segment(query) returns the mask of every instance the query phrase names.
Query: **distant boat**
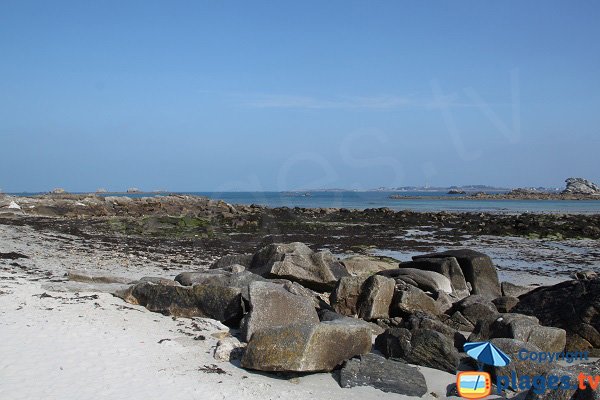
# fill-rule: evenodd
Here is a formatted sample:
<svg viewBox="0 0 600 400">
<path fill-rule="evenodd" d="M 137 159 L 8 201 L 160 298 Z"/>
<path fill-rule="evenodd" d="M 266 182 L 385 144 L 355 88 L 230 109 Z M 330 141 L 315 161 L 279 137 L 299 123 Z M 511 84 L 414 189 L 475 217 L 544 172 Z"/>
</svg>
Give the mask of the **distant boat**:
<svg viewBox="0 0 600 400">
<path fill-rule="evenodd" d="M 308 192 L 283 192 L 282 195 L 288 197 L 312 197 L 312 194 Z"/>
</svg>

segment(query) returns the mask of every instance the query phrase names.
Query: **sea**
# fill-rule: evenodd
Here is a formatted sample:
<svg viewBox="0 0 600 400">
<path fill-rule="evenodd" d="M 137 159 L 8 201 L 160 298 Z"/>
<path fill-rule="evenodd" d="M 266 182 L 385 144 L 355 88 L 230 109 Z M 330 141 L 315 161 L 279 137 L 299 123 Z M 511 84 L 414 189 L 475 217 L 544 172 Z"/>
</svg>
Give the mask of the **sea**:
<svg viewBox="0 0 600 400">
<path fill-rule="evenodd" d="M 446 191 L 409 191 L 399 192 L 377 191 L 312 191 L 310 192 L 179 192 L 175 194 L 185 194 L 205 196 L 212 199 L 224 201 L 231 204 L 258 205 L 273 207 L 333 208 L 361 209 L 386 207 L 395 210 L 408 210 L 424 212 L 437 212 L 441 211 L 460 212 L 521 213 L 541 213 L 600 214 L 600 200 L 477 200 L 451 199 L 452 195 L 448 195 Z M 102 196 L 118 196 L 141 197 L 165 195 L 167 193 L 128 193 L 108 194 Z M 400 195 L 409 197 L 418 196 L 423 197 L 418 199 L 391 199 L 391 195 Z M 31 195 L 31 193 L 15 193 L 12 195 Z M 436 198 L 441 196 L 447 197 L 443 199 Z"/>
</svg>

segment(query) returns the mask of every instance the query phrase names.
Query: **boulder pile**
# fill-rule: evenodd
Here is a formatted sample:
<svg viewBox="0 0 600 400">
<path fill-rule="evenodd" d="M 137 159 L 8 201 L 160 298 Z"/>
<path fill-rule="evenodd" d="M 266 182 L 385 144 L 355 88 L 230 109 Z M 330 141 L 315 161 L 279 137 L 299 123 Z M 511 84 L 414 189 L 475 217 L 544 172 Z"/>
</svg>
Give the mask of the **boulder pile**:
<svg viewBox="0 0 600 400">
<path fill-rule="evenodd" d="M 573 350 L 594 352 L 600 350 L 600 279 L 592 274 L 582 274 L 575 280 L 548 287 L 530 288 L 499 281 L 496 267 L 487 255 L 472 250 L 462 249 L 415 256 L 412 261 L 399 262 L 391 269 L 391 261 L 352 256 L 349 261 L 339 260 L 328 251 L 315 251 L 303 243 L 274 243 L 261 248 L 254 254 L 224 256 L 208 269 L 181 273 L 173 281 L 145 278 L 116 294 L 126 301 L 166 315 L 213 318 L 231 326 L 238 339 L 220 342 L 215 351 L 215 358 L 224 361 L 239 359 L 243 368 L 259 371 L 305 373 L 339 370 L 341 387 L 369 385 L 388 392 L 418 396 L 427 394 L 427 385 L 417 365 L 454 373 L 465 363 L 472 362 L 462 349 L 465 341 L 490 341 L 509 354 L 523 348 L 546 352 Z M 549 372 L 527 360 L 509 365 L 517 374 L 535 370 L 542 374 Z M 490 370 L 496 374 L 507 371 Z"/>
</svg>

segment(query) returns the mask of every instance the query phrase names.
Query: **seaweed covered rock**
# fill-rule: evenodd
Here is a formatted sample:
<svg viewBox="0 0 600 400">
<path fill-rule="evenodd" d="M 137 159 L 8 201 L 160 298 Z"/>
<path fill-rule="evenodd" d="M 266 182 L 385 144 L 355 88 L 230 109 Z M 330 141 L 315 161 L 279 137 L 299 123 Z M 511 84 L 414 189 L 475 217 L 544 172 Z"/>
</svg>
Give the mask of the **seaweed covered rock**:
<svg viewBox="0 0 600 400">
<path fill-rule="evenodd" d="M 229 325 L 237 325 L 242 317 L 243 309 L 241 290 L 237 288 L 208 285 L 196 285 L 191 287 L 157 284 L 150 282 L 143 282 L 132 286 L 125 290 L 115 294 L 131 304 L 141 305 L 154 312 L 182 317 L 206 317 L 218 320 Z"/>
</svg>

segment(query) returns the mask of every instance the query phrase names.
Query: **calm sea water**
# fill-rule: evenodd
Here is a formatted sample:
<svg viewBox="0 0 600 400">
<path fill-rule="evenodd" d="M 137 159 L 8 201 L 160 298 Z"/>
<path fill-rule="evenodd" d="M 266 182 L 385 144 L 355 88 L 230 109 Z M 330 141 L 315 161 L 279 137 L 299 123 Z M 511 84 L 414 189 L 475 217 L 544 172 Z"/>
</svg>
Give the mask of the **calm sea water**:
<svg viewBox="0 0 600 400">
<path fill-rule="evenodd" d="M 600 213 L 600 200 L 596 201 L 515 200 L 476 200 L 418 199 L 396 200 L 389 198 L 393 194 L 399 194 L 409 196 L 422 196 L 427 197 L 446 196 L 446 192 L 374 192 L 333 191 L 329 192 L 309 192 L 307 196 L 303 193 L 260 192 L 184 192 L 180 193 L 206 196 L 212 199 L 218 199 L 233 204 L 255 204 L 273 207 L 303 207 L 308 208 L 329 207 L 355 209 L 360 209 L 386 207 L 396 210 L 435 211 L 475 211 L 505 213 L 520 213 L 525 212 L 548 213 Z M 157 194 L 121 194 L 117 196 L 141 197 L 152 196 Z M 23 192 L 15 195 L 25 195 Z"/>
</svg>

